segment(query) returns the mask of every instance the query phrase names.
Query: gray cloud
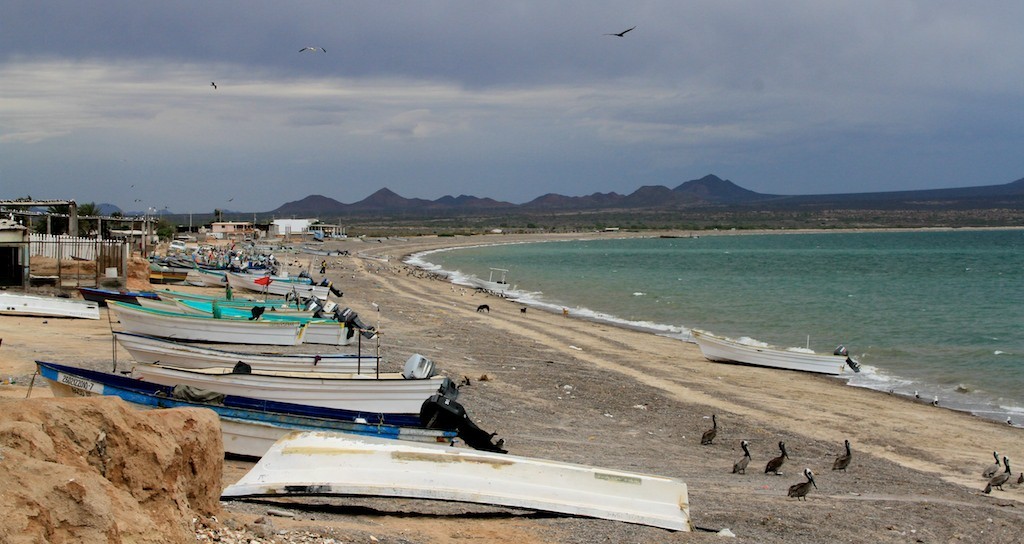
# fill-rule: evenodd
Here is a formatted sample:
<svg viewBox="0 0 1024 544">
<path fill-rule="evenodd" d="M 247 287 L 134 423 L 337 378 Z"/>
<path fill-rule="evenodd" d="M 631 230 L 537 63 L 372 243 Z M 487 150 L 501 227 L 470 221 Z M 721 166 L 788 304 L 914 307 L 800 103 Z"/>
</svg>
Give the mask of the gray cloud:
<svg viewBox="0 0 1024 544">
<path fill-rule="evenodd" d="M 151 5 L 135 2 L 0 2 L 4 25 L 0 38 L 0 182 L 8 196 L 64 197 L 188 211 L 222 207 L 262 211 L 315 192 L 350 203 L 386 186 L 405 196 L 428 198 L 464 193 L 522 202 L 545 193 L 629 192 L 645 183 L 671 186 L 712 172 L 757 191 L 787 194 L 921 188 L 1002 183 L 1024 176 L 1022 141 L 1023 4 L 894 1 L 842 2 L 554 2 L 185 2 Z M 298 54 L 303 46 L 325 47 L 327 54 Z M 603 34 L 638 26 L 623 38 Z"/>
</svg>

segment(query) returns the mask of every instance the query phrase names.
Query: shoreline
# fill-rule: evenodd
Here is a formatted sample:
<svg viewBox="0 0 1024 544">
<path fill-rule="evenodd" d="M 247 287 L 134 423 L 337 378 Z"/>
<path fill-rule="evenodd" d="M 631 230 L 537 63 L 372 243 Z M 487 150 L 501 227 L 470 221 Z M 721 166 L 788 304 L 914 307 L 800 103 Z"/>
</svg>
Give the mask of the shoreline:
<svg viewBox="0 0 1024 544">
<path fill-rule="evenodd" d="M 878 372 L 869 365 L 866 370 L 885 378 L 872 379 L 853 375 L 835 379 L 851 387 L 863 388 L 927 404 L 943 392 L 942 385 L 918 381 L 902 376 Z M 949 398 L 947 390 L 940 407 L 990 421 L 1002 423 L 1015 421 L 1008 426 L 1024 428 L 1024 406 L 1003 406 L 993 399 Z M 626 329 L 658 335 L 693 344 L 693 340 L 687 340 L 689 328 L 662 323 L 630 321 L 583 306 L 575 305 L 573 317 L 592 321 Z M 439 247 L 407 253 L 400 256 L 399 260 L 404 264 L 444 276 L 453 284 L 473 287 L 454 273 L 426 260 L 429 255 L 453 250 L 532 243 L 560 242 L 584 239 L 577 237 L 567 237 L 563 239 L 536 241 L 521 240 Z M 807 229 L 786 231 L 715 231 L 713 235 L 830 234 L 876 232 L 871 229 L 818 230 Z M 557 315 L 561 306 L 531 297 L 512 294 L 503 297 L 523 305 Z M 935 227 L 928 229 L 882 229 L 888 232 L 918 232 L 925 230 L 936 232 L 949 232 L 963 230 L 1024 230 L 1024 227 L 1012 228 L 997 228 L 983 227 L 964 229 Z M 635 238 L 657 238 L 666 236 L 629 235 L 621 232 L 611 233 L 599 232 L 593 234 L 599 239 L 609 239 L 608 234 L 614 234 L 616 239 Z M 890 385 L 893 381 L 906 383 L 895 388 Z"/>
<path fill-rule="evenodd" d="M 655 334 L 539 311 L 521 315 L 518 302 L 468 292 L 394 259 L 431 247 L 477 243 L 491 238 L 453 239 L 433 237 L 390 240 L 372 246 L 353 241 L 329 242 L 352 255 L 328 257 L 328 275 L 346 294 L 338 301 L 380 327 L 385 368 L 400 365 L 413 352 L 433 359 L 444 376 L 472 378 L 459 397 L 473 421 L 488 432 L 496 432 L 513 454 L 674 477 L 687 483 L 692 521 L 700 529 L 730 528 L 740 542 L 775 543 L 841 541 L 868 542 L 951 541 L 976 535 L 980 526 L 991 541 L 1012 542 L 1024 517 L 1013 505 L 1024 502 L 1024 488 L 1009 486 L 985 496 L 980 471 L 992 461 L 992 450 L 1007 454 L 1015 466 L 1024 460 L 1024 431 L 998 423 L 810 375 L 706 361 L 697 346 Z M 719 542 L 716 534 L 679 533 L 603 520 L 506 514 L 464 516 L 466 506 L 412 501 L 338 499 L 326 503 L 340 506 L 302 510 L 287 526 L 340 527 L 364 532 L 369 528 L 384 540 L 422 543 L 458 542 L 471 537 L 502 543 L 628 541 L 663 542 Z M 63 362 L 109 364 L 111 343 L 108 323 L 15 318 L 0 349 L 0 368 L 27 368 L 33 358 Z M 786 497 L 787 487 L 799 481 L 804 467 L 814 470 L 818 487 L 802 502 Z M 254 518 L 265 514 L 266 505 L 228 501 L 225 516 Z M 764 464 L 778 453 L 777 442 L 786 442 L 789 455 L 781 476 L 763 473 Z M 855 459 L 846 473 L 830 470 L 845 438 L 851 441 Z M 739 440 L 749 440 L 753 460 L 747 474 L 731 474 L 731 466 L 741 455 Z M 253 464 L 226 459 L 223 483 L 232 483 Z M 699 444 L 713 414 L 718 418 L 719 434 L 712 446 Z M 322 256 L 295 254 L 287 262 L 321 261 Z M 24 385 L 0 387 L 4 392 L 25 394 Z M 476 313 L 475 308 L 486 301 L 492 312 Z M 345 506 L 367 504 L 371 512 Z M 523 241 L 554 238 L 522 236 Z"/>
</svg>

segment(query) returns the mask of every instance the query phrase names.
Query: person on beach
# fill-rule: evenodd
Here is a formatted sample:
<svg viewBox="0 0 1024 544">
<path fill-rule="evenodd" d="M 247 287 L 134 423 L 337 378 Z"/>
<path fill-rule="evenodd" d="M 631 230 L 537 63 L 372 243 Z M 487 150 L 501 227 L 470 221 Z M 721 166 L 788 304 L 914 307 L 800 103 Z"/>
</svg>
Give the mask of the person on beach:
<svg viewBox="0 0 1024 544">
<path fill-rule="evenodd" d="M 233 291 L 231 286 L 229 283 L 226 287 L 225 294 L 225 299 L 228 300 L 232 300 L 233 295 Z"/>
<path fill-rule="evenodd" d="M 325 274 L 327 265 L 326 260 L 322 260 L 320 270 L 320 274 L 323 275 Z"/>
</svg>

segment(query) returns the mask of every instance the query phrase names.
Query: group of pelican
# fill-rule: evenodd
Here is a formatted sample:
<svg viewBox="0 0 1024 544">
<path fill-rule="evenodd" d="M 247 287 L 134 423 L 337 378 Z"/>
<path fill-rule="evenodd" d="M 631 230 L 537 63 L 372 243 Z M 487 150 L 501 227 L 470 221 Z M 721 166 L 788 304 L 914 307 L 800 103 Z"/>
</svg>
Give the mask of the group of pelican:
<svg viewBox="0 0 1024 544">
<path fill-rule="evenodd" d="M 982 473 L 982 477 L 988 479 L 987 485 L 983 491 L 986 494 L 990 494 L 993 488 L 1003 490 L 1003 485 L 1009 482 L 1012 476 L 1012 472 L 1008 457 L 1002 456 L 1002 465 L 1000 465 L 1000 457 L 997 451 L 993 451 L 995 462 L 984 469 Z M 1017 484 L 1024 484 L 1024 472 L 1017 478 Z M 1005 468 L 1001 471 L 1000 472 L 1000 468 Z"/>
<path fill-rule="evenodd" d="M 788 497 L 806 500 L 806 496 L 812 488 L 817 488 L 813 473 L 810 468 L 804 468 L 803 475 L 807 480 L 791 485 L 788 490 Z M 780 470 L 784 463 L 789 458 L 784 441 L 779 441 L 778 446 L 780 454 L 767 462 L 764 473 L 769 474 L 781 475 Z M 733 464 L 732 473 L 737 474 L 744 474 L 752 458 L 750 454 L 748 440 L 742 440 L 740 446 L 743 451 L 743 456 Z M 845 451 L 834 459 L 832 470 L 840 470 L 845 472 L 852 462 L 852 452 L 849 440 L 844 440 Z M 701 445 L 712 445 L 718 431 L 716 415 L 712 414 L 712 428 L 704 432 L 701 439 Z M 1024 474 L 1020 477 L 1024 480 Z"/>
</svg>

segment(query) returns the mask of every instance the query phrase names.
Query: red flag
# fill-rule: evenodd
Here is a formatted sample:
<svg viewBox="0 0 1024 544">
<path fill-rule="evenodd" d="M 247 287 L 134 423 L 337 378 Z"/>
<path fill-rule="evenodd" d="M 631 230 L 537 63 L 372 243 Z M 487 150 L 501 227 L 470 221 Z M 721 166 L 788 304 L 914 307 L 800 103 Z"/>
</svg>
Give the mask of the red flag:
<svg viewBox="0 0 1024 544">
<path fill-rule="evenodd" d="M 259 284 L 257 285 L 268 286 L 271 282 L 272 281 L 270 277 L 270 276 L 263 276 L 254 280 L 254 283 Z"/>
</svg>

